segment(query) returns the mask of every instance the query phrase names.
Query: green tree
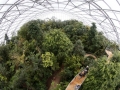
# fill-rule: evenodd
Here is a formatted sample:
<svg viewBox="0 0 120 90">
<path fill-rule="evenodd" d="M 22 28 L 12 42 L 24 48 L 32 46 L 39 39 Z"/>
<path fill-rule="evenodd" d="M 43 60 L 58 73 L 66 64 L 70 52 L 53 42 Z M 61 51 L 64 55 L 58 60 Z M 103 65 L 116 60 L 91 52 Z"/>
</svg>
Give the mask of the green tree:
<svg viewBox="0 0 120 90">
<path fill-rule="evenodd" d="M 10 59 L 9 52 L 10 52 L 9 49 L 8 45 L 4 45 L 0 46 L 0 61 L 1 63 L 5 63 Z"/>
<path fill-rule="evenodd" d="M 44 52 L 46 53 L 41 55 L 42 63 L 43 67 L 51 67 L 52 70 L 55 70 L 59 68 L 59 64 L 56 59 L 56 58 L 53 53 L 48 52 Z"/>
<path fill-rule="evenodd" d="M 105 52 L 104 51 L 106 47 L 109 43 L 109 40 L 107 39 L 106 38 L 103 34 L 102 32 L 98 32 L 97 29 L 96 25 L 94 24 L 96 23 L 92 23 L 92 27 L 91 25 L 90 30 L 89 29 L 87 35 L 88 35 L 86 39 L 85 37 L 85 40 L 83 42 L 85 51 L 88 53 L 90 53 L 100 56 L 104 54 L 106 54 L 101 52 Z"/>
<path fill-rule="evenodd" d="M 116 86 L 120 83 L 119 77 L 120 73 L 119 75 L 120 64 L 118 63 L 116 64 L 112 62 L 109 63 L 111 64 L 106 64 L 106 57 L 102 57 L 101 59 L 100 57 L 96 63 L 94 63 L 94 66 L 90 68 L 89 74 L 88 74 L 87 78 L 84 83 L 83 86 L 82 90 L 90 90 L 88 89 L 93 90 L 115 90 Z"/>
<path fill-rule="evenodd" d="M 78 40 L 77 40 L 75 44 L 73 49 L 73 53 L 76 55 L 79 55 L 84 56 L 85 53 L 83 44 L 82 43 L 80 39 Z"/>
<path fill-rule="evenodd" d="M 43 33 L 39 26 L 39 22 L 37 20 L 34 20 L 30 21 L 26 23 L 22 26 L 18 32 L 18 36 L 24 39 L 30 41 L 28 40 L 35 39 L 39 40 L 37 39 L 41 40 L 42 38 L 42 33 Z"/>
<path fill-rule="evenodd" d="M 45 53 L 46 52 L 51 52 L 59 59 L 66 57 L 72 49 L 73 48 L 73 44 L 72 43 L 66 35 L 66 34 L 59 30 L 53 29 L 55 30 L 51 30 L 44 35 L 44 37 L 42 47 Z"/>
<path fill-rule="evenodd" d="M 87 29 L 85 25 L 84 26 L 82 22 L 73 21 L 75 22 L 71 21 L 67 21 L 67 22 L 69 24 L 65 25 L 64 29 L 63 27 L 64 31 L 69 38 L 73 43 L 73 44 L 76 43 L 76 40 L 81 39 L 81 41 L 83 36 L 87 31 Z M 72 22 L 73 22 L 73 23 L 72 24 Z"/>
<path fill-rule="evenodd" d="M 7 34 L 5 34 L 6 45 L 7 44 L 9 43 L 9 38 Z"/>
</svg>

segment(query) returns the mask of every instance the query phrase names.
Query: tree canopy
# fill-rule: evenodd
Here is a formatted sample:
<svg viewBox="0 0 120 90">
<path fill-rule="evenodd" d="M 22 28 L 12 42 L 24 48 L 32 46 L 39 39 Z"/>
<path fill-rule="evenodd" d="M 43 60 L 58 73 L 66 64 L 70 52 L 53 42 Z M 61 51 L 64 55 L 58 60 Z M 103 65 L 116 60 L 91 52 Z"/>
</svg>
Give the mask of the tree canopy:
<svg viewBox="0 0 120 90">
<path fill-rule="evenodd" d="M 87 65 L 91 66 L 90 67 L 90 70 L 88 74 L 87 78 L 81 88 L 81 90 L 119 90 L 120 86 L 120 53 L 117 48 L 119 48 L 117 44 L 112 42 L 105 37 L 102 32 L 98 32 L 95 23 L 94 23 L 90 26 L 85 25 L 81 22 L 76 20 L 65 20 L 67 21 L 53 20 L 46 21 L 38 20 L 33 20 L 26 23 L 22 26 L 18 32 L 18 35 L 12 37 L 11 40 L 5 33 L 5 40 L 9 40 L 7 43 L 0 46 L 0 89 L 3 90 L 48 90 L 57 79 L 58 81 L 56 87 L 55 85 L 55 90 L 64 90 L 75 75 Z M 113 52 L 113 56 L 111 59 L 109 64 L 106 64 L 107 56 L 104 49 L 108 49 Z M 94 55 L 97 59 L 95 62 L 94 58 L 88 57 L 84 57 L 89 54 Z"/>
</svg>

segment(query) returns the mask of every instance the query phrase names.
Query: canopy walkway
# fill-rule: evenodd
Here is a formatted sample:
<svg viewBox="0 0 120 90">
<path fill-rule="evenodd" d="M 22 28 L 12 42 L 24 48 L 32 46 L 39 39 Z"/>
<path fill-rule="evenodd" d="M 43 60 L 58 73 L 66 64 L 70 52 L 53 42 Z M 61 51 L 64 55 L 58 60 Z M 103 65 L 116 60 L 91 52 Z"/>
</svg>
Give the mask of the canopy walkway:
<svg viewBox="0 0 120 90">
<path fill-rule="evenodd" d="M 65 90 L 79 90 L 79 88 L 80 88 L 82 84 L 85 80 L 87 76 L 88 70 L 89 70 L 87 66 L 85 69 L 86 70 L 84 70 L 76 75 L 71 82 L 70 82 Z M 107 50 L 105 50 L 106 54 L 108 55 L 107 60 L 107 64 L 109 64 L 110 60 L 113 56 L 113 53 L 111 51 Z M 92 56 L 95 60 L 95 62 L 97 58 L 93 55 L 89 54 L 86 54 L 85 57 Z M 86 73 L 86 71 L 87 71 L 87 72 Z"/>
<path fill-rule="evenodd" d="M 86 78 L 86 74 L 88 73 L 89 67 L 87 66 L 83 71 L 77 74 L 69 84 L 66 89 L 67 90 L 78 90 Z"/>
</svg>

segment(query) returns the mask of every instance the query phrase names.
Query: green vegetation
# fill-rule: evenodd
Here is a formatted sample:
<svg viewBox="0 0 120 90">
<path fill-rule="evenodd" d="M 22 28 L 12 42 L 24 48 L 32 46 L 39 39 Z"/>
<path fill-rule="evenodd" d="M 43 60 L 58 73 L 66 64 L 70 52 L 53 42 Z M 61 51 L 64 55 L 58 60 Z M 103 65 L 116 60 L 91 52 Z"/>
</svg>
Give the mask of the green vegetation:
<svg viewBox="0 0 120 90">
<path fill-rule="evenodd" d="M 87 78 L 81 88 L 81 90 L 119 90 L 120 84 L 120 53 L 117 49 L 117 44 L 115 43 L 110 42 L 105 36 L 103 36 L 102 32 L 98 32 L 95 23 L 92 23 L 92 26 L 87 26 L 83 24 L 83 23 L 76 20 L 59 21 L 51 20 L 47 21 L 37 20 L 33 20 L 26 23 L 22 26 L 18 32 L 18 35 L 13 37 L 10 41 L 6 33 L 5 38 L 6 42 L 7 41 L 6 45 L 1 45 L 0 48 L 0 89 L 3 90 L 48 90 L 48 88 L 50 88 L 53 79 L 57 79 L 56 78 L 55 76 L 58 71 L 60 74 L 60 81 L 55 90 L 65 90 L 68 84 L 77 73 L 88 64 L 90 66 L 90 70 L 88 74 Z M 113 53 L 114 55 L 112 58 L 110 63 L 106 65 L 107 56 L 105 52 L 106 47 L 110 49 Z M 91 54 L 97 57 L 97 61 L 90 57 L 85 58 L 86 53 L 87 54 Z"/>
</svg>

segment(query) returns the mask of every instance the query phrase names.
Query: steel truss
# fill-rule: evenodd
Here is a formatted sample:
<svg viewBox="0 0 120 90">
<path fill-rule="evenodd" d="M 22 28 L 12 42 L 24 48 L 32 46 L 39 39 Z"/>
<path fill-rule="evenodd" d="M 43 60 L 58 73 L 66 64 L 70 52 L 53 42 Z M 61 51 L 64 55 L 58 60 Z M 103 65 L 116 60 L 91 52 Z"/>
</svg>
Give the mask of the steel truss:
<svg viewBox="0 0 120 90">
<path fill-rule="evenodd" d="M 102 31 L 107 38 L 118 43 L 120 43 L 120 16 L 119 18 L 120 12 L 120 0 L 110 0 L 112 1 L 104 0 L 1 0 L 0 3 L 0 40 L 1 42 L 4 41 L 4 35 L 7 33 L 9 37 L 11 37 L 13 32 L 17 32 L 22 25 L 26 22 L 33 19 L 42 19 L 42 15 L 46 15 L 43 13 L 47 13 L 47 14 L 51 13 L 55 13 L 56 11 L 65 12 L 64 14 L 70 13 L 73 17 L 70 18 L 76 17 L 76 19 L 88 25 L 91 25 L 92 22 L 95 22 L 97 26 L 99 31 Z"/>
</svg>

